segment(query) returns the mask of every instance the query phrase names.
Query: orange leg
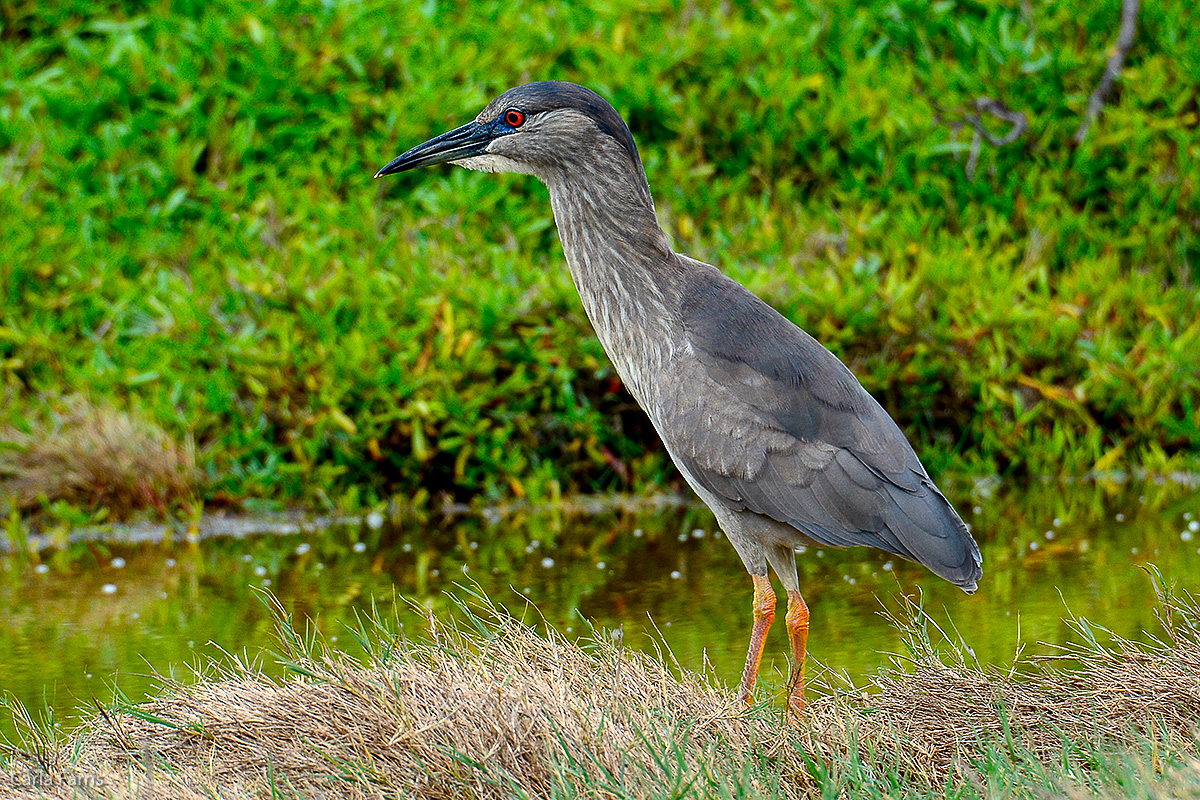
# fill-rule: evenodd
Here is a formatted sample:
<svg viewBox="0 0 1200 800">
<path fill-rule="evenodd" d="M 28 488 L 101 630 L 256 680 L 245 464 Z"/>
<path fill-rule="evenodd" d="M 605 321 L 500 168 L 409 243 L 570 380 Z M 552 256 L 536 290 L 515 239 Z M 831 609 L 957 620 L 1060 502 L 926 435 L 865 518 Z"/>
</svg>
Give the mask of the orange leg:
<svg viewBox="0 0 1200 800">
<path fill-rule="evenodd" d="M 809 629 L 809 610 L 799 591 L 788 591 L 788 608 L 785 620 L 786 627 L 793 650 L 794 664 L 789 697 L 789 707 L 796 713 L 802 712 L 804 708 L 806 646 Z"/>
<path fill-rule="evenodd" d="M 774 619 L 775 613 L 775 596 L 768 576 L 752 576 L 754 588 L 753 609 L 753 625 L 748 654 L 741 682 L 740 695 L 742 701 L 747 705 L 753 702 L 753 691 L 756 681 L 767 633 Z"/>
</svg>

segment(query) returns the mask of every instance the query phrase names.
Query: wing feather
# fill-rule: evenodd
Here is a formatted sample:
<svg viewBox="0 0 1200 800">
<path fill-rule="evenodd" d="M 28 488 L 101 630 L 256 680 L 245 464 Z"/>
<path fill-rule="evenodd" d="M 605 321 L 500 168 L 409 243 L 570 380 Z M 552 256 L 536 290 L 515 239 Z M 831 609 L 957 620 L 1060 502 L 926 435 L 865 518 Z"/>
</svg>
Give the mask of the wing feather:
<svg viewBox="0 0 1200 800">
<path fill-rule="evenodd" d="M 835 547 L 869 545 L 924 564 L 938 574 L 971 590 L 981 574 L 979 550 L 962 521 L 934 485 L 901 430 L 844 365 L 824 347 L 754 295 L 715 269 L 695 262 L 697 268 L 681 303 L 688 348 L 698 362 L 679 367 L 691 396 L 667 407 L 660 429 L 681 466 L 704 487 L 737 510 L 754 511 L 790 525 L 812 540 Z"/>
</svg>

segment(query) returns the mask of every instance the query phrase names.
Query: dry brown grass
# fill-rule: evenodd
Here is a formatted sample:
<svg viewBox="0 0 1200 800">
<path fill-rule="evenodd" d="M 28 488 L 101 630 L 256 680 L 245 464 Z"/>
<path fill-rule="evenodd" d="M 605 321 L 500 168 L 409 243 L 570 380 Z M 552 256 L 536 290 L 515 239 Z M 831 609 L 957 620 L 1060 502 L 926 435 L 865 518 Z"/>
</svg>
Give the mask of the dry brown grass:
<svg viewBox="0 0 1200 800">
<path fill-rule="evenodd" d="M 0 794 L 27 792 L 31 775 L 43 775 L 41 791 L 52 798 L 78 796 L 82 777 L 104 785 L 84 791 L 108 797 L 552 798 L 716 797 L 919 796 L 951 783 L 979 796 L 1122 796 L 1124 779 L 1145 784 L 1145 797 L 1200 796 L 1200 763 L 1195 760 L 1195 725 L 1200 718 L 1200 629 L 1193 600 L 1164 599 L 1168 638 L 1148 645 L 1124 641 L 1076 648 L 1074 666 L 1021 662 L 1033 674 L 1025 679 L 971 667 L 960 648 L 936 652 L 919 617 L 907 623 L 913 653 L 876 677 L 873 692 L 845 686 L 816 697 L 801 724 L 785 719 L 769 706 L 745 711 L 729 690 L 646 655 L 622 649 L 601 635 L 584 648 L 533 628 L 482 599 L 459 627 L 434 620 L 427 642 L 416 644 L 377 628 L 364 636 L 372 655 L 367 665 L 301 641 L 285 621 L 280 630 L 294 676 L 276 682 L 237 662 L 188 686 L 167 681 L 157 700 L 97 715 L 69 741 L 56 741 L 28 725 L 26 740 L 11 748 Z M 1111 753 L 1124 753 L 1120 769 L 1106 765 Z"/>
<path fill-rule="evenodd" d="M 1147 747 L 1164 759 L 1174 756 L 1195 757 L 1200 724 L 1200 607 L 1191 595 L 1174 596 L 1160 592 L 1159 618 L 1165 636 L 1145 643 L 1126 640 L 1077 618 L 1068 620 L 1083 643 L 1060 649 L 1059 655 L 1017 661 L 1005 673 L 973 664 L 965 643 L 934 646 L 929 619 L 914 607 L 911 621 L 896 620 L 904 632 L 909 655 L 896 657 L 871 680 L 870 692 L 847 686 L 812 705 L 805 744 L 828 759 L 845 761 L 852 750 L 869 752 L 874 762 L 932 785 L 961 780 L 983 787 L 987 782 L 984 766 L 997 756 L 1040 765 L 1062 765 L 1069 771 L 1085 770 L 1102 752 Z"/>
<path fill-rule="evenodd" d="M 78 396 L 59 401 L 60 410 L 37 422 L 38 429 L 29 433 L 10 428 L 0 431 L 0 499 L 7 497 L 22 510 L 34 510 L 60 500 L 88 509 L 108 509 L 108 519 L 124 519 L 137 510 L 151 508 L 163 513 L 174 504 L 195 496 L 198 476 L 192 445 L 174 441 L 164 430 L 127 412 L 93 404 Z"/>
</svg>

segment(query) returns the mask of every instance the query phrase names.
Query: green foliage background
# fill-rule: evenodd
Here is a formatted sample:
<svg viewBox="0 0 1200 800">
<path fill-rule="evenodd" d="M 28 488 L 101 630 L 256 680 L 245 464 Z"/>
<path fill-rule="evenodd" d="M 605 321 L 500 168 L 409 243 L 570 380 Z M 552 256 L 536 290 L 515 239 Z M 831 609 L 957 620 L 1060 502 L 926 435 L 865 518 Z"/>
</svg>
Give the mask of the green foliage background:
<svg viewBox="0 0 1200 800">
<path fill-rule="evenodd" d="M 662 222 L 679 249 L 716 264 L 761 294 L 842 357 L 902 424 L 933 472 L 1075 474 L 1099 467 L 1196 468 L 1200 442 L 1200 118 L 1200 19 L 1187 1 L 1143 5 L 1136 44 L 1110 101 L 1081 147 L 1070 141 L 1116 37 L 1119 2 L 640 3 L 385 2 L 16 0 L 0 5 L 0 424 L 30 430 L 59 396 L 78 393 L 138 413 L 195 442 L 208 480 L 202 496 L 358 504 L 394 495 L 484 498 L 630 488 L 678 481 L 647 422 L 620 387 L 582 311 L 561 255 L 544 189 L 532 179 L 441 168 L 373 182 L 374 171 L 407 147 L 472 117 L 490 96 L 527 79 L 565 78 L 597 88 L 627 118 L 644 157 Z M 1008 147 L 983 145 L 972 177 L 965 169 L 973 130 L 959 124 L 983 95 L 1027 114 L 1031 129 Z M 1008 125 L 984 118 L 998 136 Z"/>
</svg>

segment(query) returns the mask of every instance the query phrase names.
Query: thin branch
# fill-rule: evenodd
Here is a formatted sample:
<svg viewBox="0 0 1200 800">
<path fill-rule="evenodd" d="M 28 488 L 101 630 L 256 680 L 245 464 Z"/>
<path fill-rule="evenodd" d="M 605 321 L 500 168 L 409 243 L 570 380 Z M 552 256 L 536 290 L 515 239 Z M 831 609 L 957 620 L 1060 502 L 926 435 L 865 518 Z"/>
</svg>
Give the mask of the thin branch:
<svg viewBox="0 0 1200 800">
<path fill-rule="evenodd" d="M 1016 112 L 1011 110 L 1001 101 L 986 97 L 980 97 L 975 100 L 976 112 L 987 113 L 996 118 L 1010 123 L 1012 127 L 1008 133 L 1002 137 L 997 137 L 985 128 L 978 114 L 965 115 L 964 119 L 975 128 L 976 132 L 994 146 L 1004 146 L 1016 140 L 1028 130 L 1028 123 L 1024 112 Z"/>
<path fill-rule="evenodd" d="M 978 157 L 984 140 L 997 148 L 1012 143 L 1029 130 L 1026 114 L 1014 111 L 1001 101 L 986 97 L 979 97 L 974 101 L 975 113 L 962 114 L 959 119 L 945 123 L 952 129 L 952 137 L 956 138 L 958 133 L 967 123 L 973 128 L 973 136 L 966 168 L 966 174 L 969 180 L 973 181 Z M 987 129 L 981 117 L 985 113 L 1013 125 L 1005 136 L 997 136 Z M 941 109 L 934 103 L 937 113 L 934 118 L 938 122 L 942 122 Z"/>
<path fill-rule="evenodd" d="M 1092 124 L 1101 111 L 1115 81 L 1120 75 L 1127 53 L 1133 46 L 1136 30 L 1136 24 L 1139 11 L 1139 0 L 1123 0 L 1119 33 L 1113 53 L 1109 58 L 1102 78 L 1089 98 L 1088 105 L 1083 121 L 1073 137 L 1076 145 L 1081 144 L 1085 139 Z"/>
<path fill-rule="evenodd" d="M 975 170 L 983 138 L 994 146 L 999 147 L 1012 143 L 1029 129 L 1025 113 L 1012 111 L 1001 101 L 985 97 L 979 97 L 975 101 L 976 114 L 965 115 L 963 119 L 973 127 L 974 133 L 966 170 L 967 179 L 973 182 Z M 1005 136 L 999 138 L 986 129 L 980 117 L 979 113 L 987 113 L 997 118 L 1011 123 L 1012 127 Z"/>
</svg>

